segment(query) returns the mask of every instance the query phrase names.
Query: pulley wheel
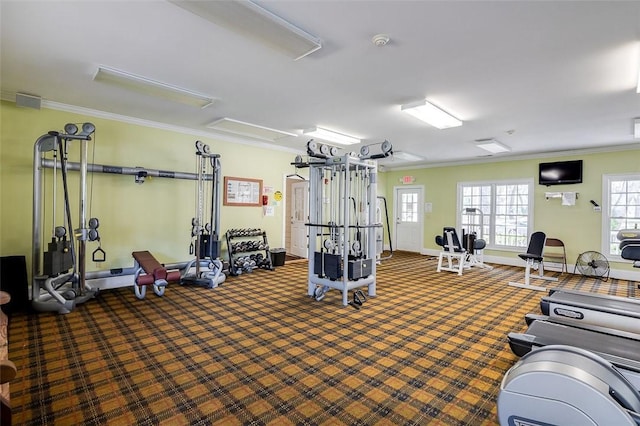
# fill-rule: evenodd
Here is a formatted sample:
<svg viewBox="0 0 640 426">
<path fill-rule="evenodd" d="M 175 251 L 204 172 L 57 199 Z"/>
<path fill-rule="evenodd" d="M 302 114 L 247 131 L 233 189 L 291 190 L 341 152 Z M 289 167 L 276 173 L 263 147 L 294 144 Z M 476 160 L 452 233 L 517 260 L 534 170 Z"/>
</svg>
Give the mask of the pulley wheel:
<svg viewBox="0 0 640 426">
<path fill-rule="evenodd" d="M 330 155 L 333 156 L 337 156 L 338 152 L 338 148 L 334 146 L 330 147 Z"/>
<path fill-rule="evenodd" d="M 386 140 L 382 143 L 381 148 L 383 153 L 389 153 L 392 149 L 392 144 L 388 141 Z"/>
<path fill-rule="evenodd" d="M 67 232 L 65 227 L 61 226 L 56 226 L 54 232 L 55 237 L 57 238 L 61 238 L 65 236 Z"/>
<path fill-rule="evenodd" d="M 199 140 L 198 139 L 195 143 L 195 146 L 198 153 L 202 153 L 203 152 L 203 148 L 204 144 Z"/>
<path fill-rule="evenodd" d="M 87 122 L 82 125 L 82 132 L 88 135 L 94 132 L 95 130 L 95 125 L 94 125 L 91 123 Z"/>
<path fill-rule="evenodd" d="M 98 218 L 90 218 L 88 224 L 90 229 L 97 229 L 99 226 L 99 222 Z"/>
<path fill-rule="evenodd" d="M 367 145 L 360 147 L 360 153 L 362 156 L 366 156 L 368 155 L 370 150 L 369 151 L 369 146 L 365 146 Z"/>
<path fill-rule="evenodd" d="M 320 147 L 320 153 L 321 153 L 325 155 L 329 155 L 330 153 L 330 147 L 327 145 L 321 144 Z"/>
<path fill-rule="evenodd" d="M 76 125 L 73 123 L 69 123 L 65 125 L 64 129 L 65 133 L 70 135 L 74 135 L 77 133 L 78 129 L 77 125 Z"/>
</svg>

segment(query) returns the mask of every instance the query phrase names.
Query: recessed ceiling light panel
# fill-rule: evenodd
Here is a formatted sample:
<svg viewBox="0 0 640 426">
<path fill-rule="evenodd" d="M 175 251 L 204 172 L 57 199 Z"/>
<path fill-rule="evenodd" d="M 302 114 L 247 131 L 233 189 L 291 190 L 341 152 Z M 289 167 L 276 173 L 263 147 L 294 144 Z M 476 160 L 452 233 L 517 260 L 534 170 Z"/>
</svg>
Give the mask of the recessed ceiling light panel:
<svg viewBox="0 0 640 426">
<path fill-rule="evenodd" d="M 463 122 L 449 113 L 425 100 L 419 101 L 404 105 L 401 106 L 401 110 L 439 129 L 443 129 L 461 126 Z"/>
<path fill-rule="evenodd" d="M 260 139 L 272 142 L 282 137 L 291 136 L 297 137 L 297 134 L 270 128 L 225 117 L 216 120 L 213 122 L 207 125 L 207 128 L 228 133 Z"/>
<path fill-rule="evenodd" d="M 493 154 L 502 153 L 511 151 L 511 148 L 494 139 L 479 139 L 475 141 L 476 146 Z"/>
<path fill-rule="evenodd" d="M 318 127 L 314 127 L 303 131 L 304 135 L 312 136 L 319 139 L 344 145 L 360 144 L 362 140 L 358 138 L 330 130 Z"/>
<path fill-rule="evenodd" d="M 399 151 L 393 153 L 393 157 L 396 159 L 409 162 L 415 162 L 424 160 L 425 158 L 422 157 L 411 153 Z"/>
<path fill-rule="evenodd" d="M 129 90 L 136 91 L 143 94 L 199 107 L 204 108 L 212 105 L 215 99 L 213 97 L 175 86 L 113 68 L 103 66 L 99 66 L 94 76 L 94 81 L 103 82 Z"/>
<path fill-rule="evenodd" d="M 239 33 L 251 37 L 256 40 L 286 53 L 295 60 L 302 58 L 314 52 L 322 47 L 320 39 L 308 33 L 289 22 L 249 0 L 238 1 L 222 0 L 197 1 L 183 0 L 168 0 L 172 3 L 217 25 L 221 25 Z"/>
</svg>

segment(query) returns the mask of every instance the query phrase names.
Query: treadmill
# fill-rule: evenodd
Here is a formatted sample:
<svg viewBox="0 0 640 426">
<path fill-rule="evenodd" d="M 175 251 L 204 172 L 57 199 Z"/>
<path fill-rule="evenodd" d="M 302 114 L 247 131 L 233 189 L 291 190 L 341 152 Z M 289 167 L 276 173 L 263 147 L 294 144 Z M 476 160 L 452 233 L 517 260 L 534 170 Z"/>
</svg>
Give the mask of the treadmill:
<svg viewBox="0 0 640 426">
<path fill-rule="evenodd" d="M 540 307 L 543 314 L 549 316 L 550 320 L 560 319 L 601 326 L 640 334 L 640 299 L 622 297 L 564 289 L 552 289 L 549 294 L 541 299 Z"/>
<path fill-rule="evenodd" d="M 640 331 L 635 333 L 582 323 L 577 323 L 563 320 L 551 321 L 542 316 L 528 316 L 526 321 L 531 323 L 525 333 L 508 333 L 508 341 L 513 353 L 521 357 L 534 349 L 552 345 L 566 345 L 581 348 L 595 353 L 617 367 L 636 389 L 640 389 Z"/>
</svg>

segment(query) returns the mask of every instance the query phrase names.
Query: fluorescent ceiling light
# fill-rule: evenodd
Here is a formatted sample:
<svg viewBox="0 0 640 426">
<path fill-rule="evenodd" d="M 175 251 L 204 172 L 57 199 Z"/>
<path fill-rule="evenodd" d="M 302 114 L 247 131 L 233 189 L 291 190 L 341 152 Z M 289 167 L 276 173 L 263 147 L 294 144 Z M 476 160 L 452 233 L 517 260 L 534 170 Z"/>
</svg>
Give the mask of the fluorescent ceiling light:
<svg viewBox="0 0 640 426">
<path fill-rule="evenodd" d="M 401 160 L 410 162 L 414 162 L 424 160 L 424 158 L 420 156 L 405 152 L 399 151 L 393 153 L 393 158 Z"/>
<path fill-rule="evenodd" d="M 325 129 L 318 127 L 314 127 L 303 131 L 304 134 L 315 137 L 319 139 L 336 143 L 344 145 L 348 145 L 357 144 L 362 142 L 362 140 L 351 136 L 346 135 L 330 130 Z"/>
<path fill-rule="evenodd" d="M 640 118 L 636 118 L 635 120 L 634 118 L 634 138 L 639 139 L 640 139 Z"/>
<path fill-rule="evenodd" d="M 494 139 L 480 139 L 475 141 L 476 146 L 489 152 L 494 154 L 507 152 L 511 151 L 511 148 L 505 145 Z"/>
<path fill-rule="evenodd" d="M 296 134 L 278 130 L 233 119 L 225 117 L 226 118 L 221 118 L 207 125 L 207 128 L 225 132 L 264 140 L 272 142 L 280 138 L 287 136 L 299 136 Z"/>
<path fill-rule="evenodd" d="M 215 24 L 225 26 L 241 34 L 250 36 L 259 41 L 282 51 L 297 60 L 316 51 L 322 47 L 321 40 L 249 0 L 220 1 L 216 0 L 207 1 L 169 0 L 170 2 Z"/>
<path fill-rule="evenodd" d="M 157 81 L 116 69 L 103 66 L 99 66 L 93 80 L 112 84 L 128 90 L 133 90 L 148 95 L 203 108 L 212 105 L 215 99 L 213 97 L 175 86 Z"/>
<path fill-rule="evenodd" d="M 460 126 L 462 125 L 462 121 L 434 105 L 425 100 L 419 101 L 401 106 L 401 110 L 435 127 L 439 129 L 443 129 Z"/>
</svg>

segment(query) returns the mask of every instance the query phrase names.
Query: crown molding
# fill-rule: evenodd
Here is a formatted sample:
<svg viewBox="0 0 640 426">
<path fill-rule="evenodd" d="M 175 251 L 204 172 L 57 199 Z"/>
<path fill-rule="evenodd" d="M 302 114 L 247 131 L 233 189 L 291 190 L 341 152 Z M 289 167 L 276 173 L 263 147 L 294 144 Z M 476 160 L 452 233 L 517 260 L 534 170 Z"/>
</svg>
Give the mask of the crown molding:
<svg viewBox="0 0 640 426">
<path fill-rule="evenodd" d="M 568 150 L 556 151 L 551 151 L 514 155 L 486 156 L 486 157 L 455 161 L 435 163 L 416 162 L 410 165 L 394 166 L 389 163 L 382 164 L 387 171 L 397 171 L 457 166 L 494 163 L 524 160 L 540 159 L 556 157 L 605 153 L 627 151 L 640 150 L 640 144 L 636 143 L 626 144 L 612 145 L 589 148 Z"/>
<path fill-rule="evenodd" d="M 190 135 L 198 137 L 212 138 L 226 142 L 279 151 L 288 152 L 295 154 L 301 154 L 305 150 L 282 146 L 255 140 L 248 137 L 237 136 L 219 133 L 214 131 L 207 131 L 195 129 L 187 127 L 173 125 L 109 112 L 42 99 L 41 107 L 54 110 L 61 111 L 135 125 Z M 0 99 L 6 101 L 15 102 L 15 92 L 2 90 L 0 93 Z"/>
</svg>

